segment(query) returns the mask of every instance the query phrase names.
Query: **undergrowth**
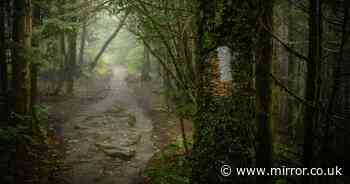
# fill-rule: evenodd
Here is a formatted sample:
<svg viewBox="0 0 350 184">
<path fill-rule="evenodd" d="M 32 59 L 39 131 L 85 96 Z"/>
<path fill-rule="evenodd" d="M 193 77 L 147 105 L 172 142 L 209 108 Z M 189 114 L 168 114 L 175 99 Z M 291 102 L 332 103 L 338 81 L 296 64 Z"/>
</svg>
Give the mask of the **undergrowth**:
<svg viewBox="0 0 350 184">
<path fill-rule="evenodd" d="M 53 142 L 55 142 L 49 132 L 48 123 L 48 114 L 46 106 L 36 106 L 34 110 L 34 115 L 29 117 L 25 117 L 12 114 L 12 117 L 7 126 L 0 127 L 0 169 L 1 173 L 0 180 L 0 184 L 7 184 L 18 183 L 20 179 L 22 184 L 29 183 L 46 183 L 49 181 L 52 174 L 57 168 L 59 164 L 59 158 L 52 158 L 57 156 L 57 154 L 52 152 L 50 148 Z"/>
<path fill-rule="evenodd" d="M 191 166 L 188 158 L 185 153 L 183 148 L 178 140 L 177 143 L 171 144 L 167 146 L 158 154 L 154 158 L 149 165 L 146 171 L 146 174 L 150 183 L 155 184 L 186 184 L 190 183 Z"/>
</svg>

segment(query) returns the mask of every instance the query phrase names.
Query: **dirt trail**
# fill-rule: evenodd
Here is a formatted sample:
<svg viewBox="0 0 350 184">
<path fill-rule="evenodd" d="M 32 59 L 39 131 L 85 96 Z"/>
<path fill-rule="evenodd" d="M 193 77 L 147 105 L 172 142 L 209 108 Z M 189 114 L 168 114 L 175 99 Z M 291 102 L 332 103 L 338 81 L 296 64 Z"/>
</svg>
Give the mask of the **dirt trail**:
<svg viewBox="0 0 350 184">
<path fill-rule="evenodd" d="M 93 104 L 86 107 L 77 114 L 71 119 L 66 122 L 62 128 L 62 135 L 67 145 L 65 164 L 72 166 L 68 183 L 75 184 L 130 184 L 139 183 L 142 178 L 140 176 L 147 162 L 155 152 L 151 136 L 153 127 L 151 119 L 146 116 L 142 108 L 138 105 L 135 94 L 126 84 L 125 79 L 127 76 L 127 71 L 122 67 L 115 67 L 113 70 L 113 77 L 111 80 L 111 90 L 105 98 Z"/>
</svg>

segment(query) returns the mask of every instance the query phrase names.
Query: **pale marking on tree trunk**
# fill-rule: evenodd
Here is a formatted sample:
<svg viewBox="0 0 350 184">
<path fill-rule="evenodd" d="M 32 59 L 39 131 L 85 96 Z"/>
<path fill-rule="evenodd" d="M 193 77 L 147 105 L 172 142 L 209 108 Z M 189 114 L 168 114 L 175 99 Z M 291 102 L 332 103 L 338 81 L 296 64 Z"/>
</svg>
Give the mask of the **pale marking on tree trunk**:
<svg viewBox="0 0 350 184">
<path fill-rule="evenodd" d="M 217 50 L 219 62 L 220 80 L 224 82 L 231 81 L 232 81 L 231 66 L 231 61 L 233 57 L 232 56 L 230 48 L 226 46 L 221 46 L 217 48 Z"/>
</svg>

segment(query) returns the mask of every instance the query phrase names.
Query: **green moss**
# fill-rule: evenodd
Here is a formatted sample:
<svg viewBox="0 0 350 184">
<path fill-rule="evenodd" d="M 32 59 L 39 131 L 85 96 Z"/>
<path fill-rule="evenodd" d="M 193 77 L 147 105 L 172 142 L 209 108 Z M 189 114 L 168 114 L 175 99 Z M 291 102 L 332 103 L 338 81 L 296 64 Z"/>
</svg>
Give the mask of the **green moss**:
<svg viewBox="0 0 350 184">
<path fill-rule="evenodd" d="M 114 106 L 110 111 L 110 112 L 115 113 L 121 113 L 125 111 L 125 109 L 119 106 Z"/>
<path fill-rule="evenodd" d="M 130 113 L 128 115 L 128 121 L 127 121 L 129 126 L 131 127 L 135 127 L 136 122 L 136 118 L 135 115 L 134 115 Z"/>
</svg>

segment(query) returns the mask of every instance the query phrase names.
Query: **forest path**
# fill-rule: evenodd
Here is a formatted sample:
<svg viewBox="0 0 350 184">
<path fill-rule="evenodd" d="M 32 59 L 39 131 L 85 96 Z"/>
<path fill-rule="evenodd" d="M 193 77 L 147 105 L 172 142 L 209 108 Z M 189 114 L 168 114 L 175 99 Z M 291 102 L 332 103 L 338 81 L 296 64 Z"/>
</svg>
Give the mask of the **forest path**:
<svg viewBox="0 0 350 184">
<path fill-rule="evenodd" d="M 62 136 L 66 143 L 67 149 L 66 153 L 65 164 L 71 166 L 71 176 L 68 182 L 74 184 L 111 184 L 122 183 L 120 184 L 140 183 L 142 180 L 141 174 L 149 160 L 155 152 L 153 143 L 151 138 L 153 126 L 151 119 L 146 116 L 143 109 L 138 105 L 136 96 L 128 86 L 125 81 L 128 74 L 125 68 L 118 66 L 113 69 L 113 76 L 110 82 L 111 89 L 106 97 L 93 104 L 87 106 L 62 126 Z"/>
</svg>

